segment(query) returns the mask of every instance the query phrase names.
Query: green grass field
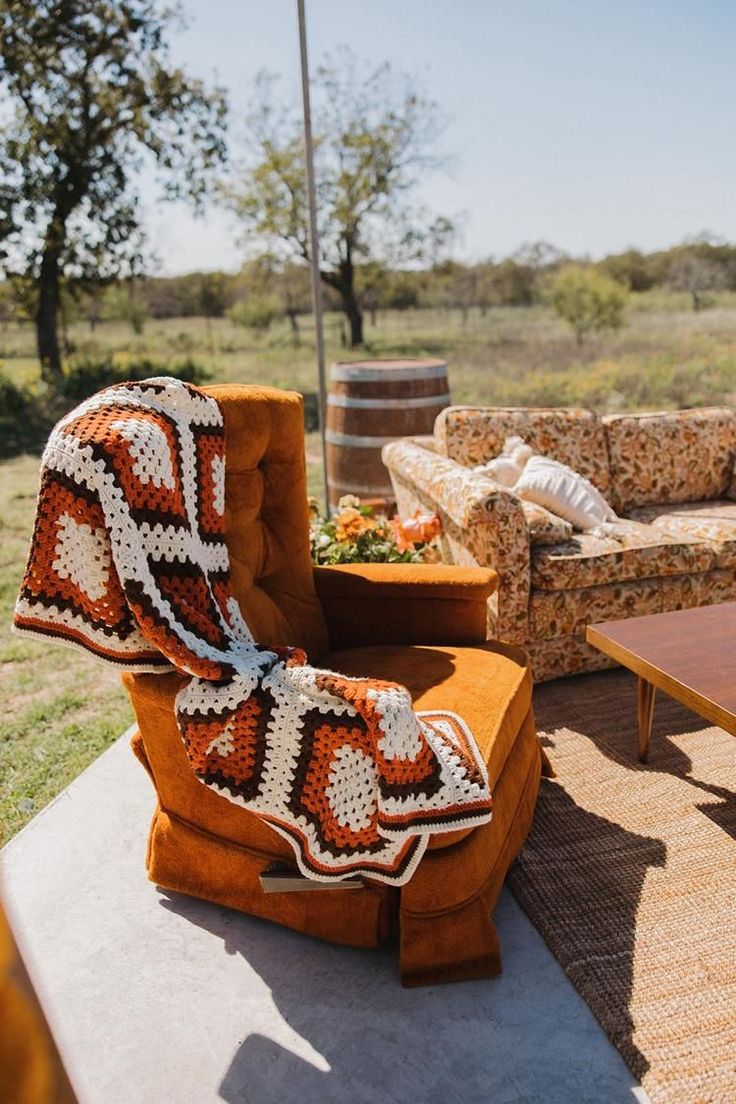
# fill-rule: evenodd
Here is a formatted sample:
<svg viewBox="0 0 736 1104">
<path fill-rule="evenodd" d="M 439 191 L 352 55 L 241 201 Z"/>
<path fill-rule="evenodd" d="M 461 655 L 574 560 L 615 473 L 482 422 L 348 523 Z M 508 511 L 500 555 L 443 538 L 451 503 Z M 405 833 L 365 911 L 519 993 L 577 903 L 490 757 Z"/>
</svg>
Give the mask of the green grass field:
<svg viewBox="0 0 736 1104">
<path fill-rule="evenodd" d="M 503 405 L 588 405 L 602 412 L 736 402 L 736 295 L 718 294 L 711 309 L 697 313 L 689 309 L 687 297 L 656 292 L 632 298 L 624 330 L 591 339 L 579 349 L 571 333 L 544 308 L 493 308 L 484 316 L 474 309 L 464 325 L 460 311 L 381 312 L 375 326 L 367 319 L 367 356 L 436 356 L 448 360 L 453 401 Z M 8 623 L 25 560 L 32 525 L 39 456 L 19 455 L 0 462 L 0 836 L 8 837 L 32 817 L 131 722 L 132 715 L 115 673 L 79 653 L 11 636 Z M 167 364 L 189 358 L 211 371 L 213 380 L 266 383 L 313 393 L 316 389 L 312 332 L 303 320 L 301 345 L 295 349 L 286 324 L 257 337 L 225 320 L 177 319 L 149 322 L 139 337 L 121 323 L 102 323 L 93 334 L 85 324 L 73 325 L 68 336 L 77 358 L 96 358 L 112 351 L 123 364 L 144 356 L 155 359 L 165 372 Z M 31 327 L 0 324 L 0 368 L 13 382 L 39 386 Z M 349 359 L 340 342 L 341 321 L 333 315 L 327 318 L 327 359 Z M 313 433 L 306 439 L 311 488 L 316 494 L 320 486 L 319 442 Z"/>
</svg>

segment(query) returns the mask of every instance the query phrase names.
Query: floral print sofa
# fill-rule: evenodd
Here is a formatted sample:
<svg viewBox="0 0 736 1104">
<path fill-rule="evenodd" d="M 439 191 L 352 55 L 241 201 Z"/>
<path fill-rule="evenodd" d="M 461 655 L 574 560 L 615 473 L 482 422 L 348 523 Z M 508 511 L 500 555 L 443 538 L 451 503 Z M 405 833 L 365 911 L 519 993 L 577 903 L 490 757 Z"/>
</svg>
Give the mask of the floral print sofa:
<svg viewBox="0 0 736 1104">
<path fill-rule="evenodd" d="M 536 681 L 608 666 L 611 662 L 585 642 L 585 627 L 592 622 L 736 600 L 736 412 L 716 407 L 650 414 L 599 416 L 584 409 L 449 407 L 438 416 L 433 436 L 392 442 L 383 449 L 402 518 L 418 510 L 437 512 L 442 520 L 442 553 L 447 562 L 494 567 L 501 578 L 497 594 L 490 602 L 489 634 L 524 645 L 531 655 Z M 508 435 L 521 437 L 537 452 L 565 463 L 592 481 L 622 519 L 617 539 L 576 532 L 571 537 L 560 520 L 500 487 L 487 474 L 472 469 L 499 454 Z"/>
</svg>

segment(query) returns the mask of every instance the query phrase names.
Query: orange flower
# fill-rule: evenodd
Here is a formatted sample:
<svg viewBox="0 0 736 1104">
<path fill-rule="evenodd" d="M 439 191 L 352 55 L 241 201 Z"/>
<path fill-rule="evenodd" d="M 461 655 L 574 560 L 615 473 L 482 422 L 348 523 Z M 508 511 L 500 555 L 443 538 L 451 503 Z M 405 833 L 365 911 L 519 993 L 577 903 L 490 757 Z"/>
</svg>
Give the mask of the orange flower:
<svg viewBox="0 0 736 1104">
<path fill-rule="evenodd" d="M 342 510 L 335 518 L 337 540 L 341 543 L 355 541 L 362 534 L 379 528 L 379 524 L 371 518 L 362 514 L 352 506 Z"/>
<path fill-rule="evenodd" d="M 416 510 L 412 518 L 402 522 L 398 515 L 392 519 L 392 533 L 399 552 L 403 552 L 419 543 L 428 543 L 438 536 L 441 530 L 441 521 L 435 514 L 423 514 Z"/>
</svg>

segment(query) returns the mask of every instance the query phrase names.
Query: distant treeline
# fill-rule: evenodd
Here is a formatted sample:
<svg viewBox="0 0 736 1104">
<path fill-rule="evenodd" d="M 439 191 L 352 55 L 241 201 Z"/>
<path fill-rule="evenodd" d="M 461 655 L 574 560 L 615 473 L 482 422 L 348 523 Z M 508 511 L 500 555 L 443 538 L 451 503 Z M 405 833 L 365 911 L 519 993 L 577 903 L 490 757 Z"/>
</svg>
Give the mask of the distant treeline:
<svg viewBox="0 0 736 1104">
<path fill-rule="evenodd" d="M 587 265 L 613 279 L 634 293 L 658 288 L 689 293 L 695 310 L 707 304 L 709 291 L 736 290 L 736 246 L 705 235 L 665 250 L 645 254 L 633 248 L 595 262 L 570 256 L 543 242 L 528 245 L 506 258 L 469 265 L 448 259 L 429 268 L 391 270 L 371 262 L 359 267 L 357 283 L 361 308 L 371 316 L 383 309 L 452 308 L 466 312 L 475 307 L 482 313 L 495 306 L 530 306 L 542 298 L 546 279 L 567 263 Z M 82 288 L 76 286 L 63 289 L 63 323 L 86 321 L 93 331 L 101 322 L 125 320 L 139 333 L 147 320 L 179 317 L 228 318 L 255 330 L 266 330 L 275 320 L 288 318 L 296 342 L 299 338 L 299 318 L 311 311 L 309 271 L 303 264 L 283 262 L 266 255 L 247 262 L 236 274 L 220 271 L 196 272 L 174 277 L 141 276 L 132 280 Z M 29 290 L 19 281 L 0 282 L 0 322 L 29 320 Z M 340 310 L 339 297 L 328 288 L 322 289 L 327 309 Z"/>
</svg>

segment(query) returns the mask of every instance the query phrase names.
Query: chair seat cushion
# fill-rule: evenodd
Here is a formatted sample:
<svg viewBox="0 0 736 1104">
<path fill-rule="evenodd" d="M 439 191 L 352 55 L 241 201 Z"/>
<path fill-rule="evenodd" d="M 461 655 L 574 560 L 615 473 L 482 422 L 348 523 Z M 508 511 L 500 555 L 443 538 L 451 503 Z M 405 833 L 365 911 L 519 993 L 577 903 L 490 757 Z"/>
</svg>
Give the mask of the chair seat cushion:
<svg viewBox="0 0 736 1104">
<path fill-rule="evenodd" d="M 572 540 L 558 545 L 532 547 L 531 580 L 533 589 L 548 590 L 565 590 L 661 576 L 705 573 L 716 566 L 716 553 L 709 539 L 684 529 L 676 531 L 628 519 L 616 524 L 618 538 L 594 536 L 590 533 L 577 533 Z"/>
<path fill-rule="evenodd" d="M 509 645 L 490 642 L 473 647 L 371 646 L 335 651 L 328 655 L 323 666 L 351 675 L 392 680 L 407 686 L 417 709 L 446 709 L 458 713 L 470 727 L 487 764 L 491 789 L 495 785 L 531 706 L 532 682 L 526 652 Z M 184 680 L 175 674 L 123 676 L 135 709 L 149 767 L 164 810 L 199 829 L 235 843 L 286 859 L 293 857 L 289 844 L 258 817 L 200 784 L 191 770 L 174 718 L 174 699 Z M 435 849 L 456 843 L 475 829 L 469 828 L 434 836 L 429 845 Z"/>
<path fill-rule="evenodd" d="M 370 646 L 331 652 L 325 665 L 346 675 L 389 679 L 408 687 L 416 710 L 449 710 L 458 713 L 471 729 L 487 765 L 490 785 L 493 790 L 531 706 L 532 680 L 526 652 L 497 641 L 471 647 L 439 646 Z M 430 839 L 429 850 L 450 846 L 470 834 L 473 828 L 435 835 Z"/>
<path fill-rule="evenodd" d="M 645 523 L 659 532 L 677 539 L 685 536 L 709 543 L 713 551 L 717 568 L 736 568 L 736 501 L 725 499 L 716 499 L 678 504 L 652 505 L 634 509 L 630 512 L 632 518 Z"/>
</svg>

